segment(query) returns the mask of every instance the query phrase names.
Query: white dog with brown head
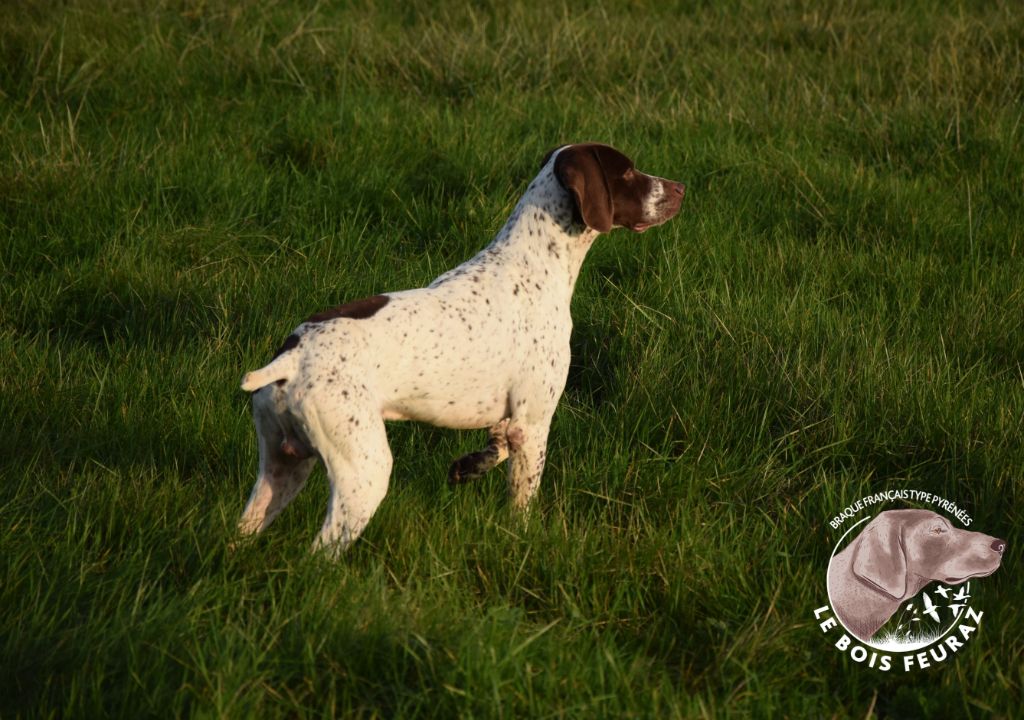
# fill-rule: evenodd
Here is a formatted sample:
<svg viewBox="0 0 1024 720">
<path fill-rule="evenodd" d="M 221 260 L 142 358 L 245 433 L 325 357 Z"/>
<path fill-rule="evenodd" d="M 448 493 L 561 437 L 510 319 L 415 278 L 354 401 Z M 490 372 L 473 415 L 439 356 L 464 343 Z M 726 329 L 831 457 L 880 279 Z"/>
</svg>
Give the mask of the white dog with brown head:
<svg viewBox="0 0 1024 720">
<path fill-rule="evenodd" d="M 448 474 L 452 483 L 471 480 L 509 457 L 509 490 L 513 504 L 524 509 L 537 491 L 545 462 L 548 430 L 566 381 L 570 361 L 571 297 L 584 257 L 598 235 L 620 226 L 639 232 L 667 221 L 678 212 L 686 188 L 680 183 L 638 172 L 628 157 L 611 147 L 592 143 L 564 146 L 548 155 L 503 229 L 478 255 L 434 280 L 428 287 L 381 294 L 314 315 L 295 329 L 269 364 L 244 376 L 242 388 L 253 393 L 253 410 L 260 451 L 260 474 L 238 526 L 244 535 L 266 528 L 303 486 L 317 459 L 325 463 L 331 488 L 329 504 L 317 544 L 337 552 L 359 536 L 386 493 L 392 462 L 384 425 L 385 420 L 416 420 L 450 428 L 491 428 L 488 448 L 456 460 Z"/>
</svg>

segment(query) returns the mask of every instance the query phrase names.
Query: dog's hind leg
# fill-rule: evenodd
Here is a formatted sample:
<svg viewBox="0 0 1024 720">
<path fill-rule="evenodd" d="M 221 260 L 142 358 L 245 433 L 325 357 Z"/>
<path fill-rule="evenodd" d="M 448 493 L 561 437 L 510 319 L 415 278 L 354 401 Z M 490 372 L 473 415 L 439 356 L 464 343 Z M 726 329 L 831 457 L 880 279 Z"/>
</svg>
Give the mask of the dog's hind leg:
<svg viewBox="0 0 1024 720">
<path fill-rule="evenodd" d="M 508 440 L 506 433 L 509 421 L 505 419 L 489 429 L 488 445 L 484 450 L 468 454 L 459 458 L 452 463 L 448 471 L 449 484 L 453 485 L 460 484 L 476 480 L 508 458 L 509 454 Z"/>
<path fill-rule="evenodd" d="M 259 474 L 238 524 L 239 533 L 246 535 L 257 533 L 267 528 L 303 487 L 316 462 L 316 456 L 299 440 L 286 434 L 282 428 L 273 410 L 271 398 L 257 394 L 254 398 L 253 415 L 257 433 L 259 450 Z M 264 389 L 263 393 L 273 392 Z"/>
<path fill-rule="evenodd" d="M 346 420 L 329 427 L 318 421 L 310 424 L 311 441 L 319 450 L 326 467 L 330 488 L 327 513 L 319 535 L 313 546 L 314 550 L 323 549 L 333 555 L 338 555 L 359 537 L 387 492 L 392 465 L 392 457 L 388 444 L 383 420 L 378 412 L 366 411 L 348 416 Z"/>
</svg>

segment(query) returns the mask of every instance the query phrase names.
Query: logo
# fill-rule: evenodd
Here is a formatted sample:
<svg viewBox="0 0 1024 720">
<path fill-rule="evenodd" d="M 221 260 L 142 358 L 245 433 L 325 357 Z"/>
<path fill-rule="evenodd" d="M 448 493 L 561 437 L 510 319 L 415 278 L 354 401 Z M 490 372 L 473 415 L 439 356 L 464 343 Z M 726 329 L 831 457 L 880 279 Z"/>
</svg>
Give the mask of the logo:
<svg viewBox="0 0 1024 720">
<path fill-rule="evenodd" d="M 828 602 L 813 610 L 816 623 L 837 649 L 855 662 L 881 672 L 909 672 L 942 664 L 964 649 L 980 627 L 984 613 L 974 605 L 974 591 L 980 580 L 998 570 L 1006 547 L 1005 540 L 960 528 L 971 526 L 972 518 L 954 503 L 932 494 L 914 490 L 892 490 L 865 497 L 839 512 L 829 523 L 833 530 L 842 531 L 833 548 L 826 579 Z M 932 505 L 950 516 L 928 509 L 883 509 L 885 504 L 900 500 Z"/>
</svg>

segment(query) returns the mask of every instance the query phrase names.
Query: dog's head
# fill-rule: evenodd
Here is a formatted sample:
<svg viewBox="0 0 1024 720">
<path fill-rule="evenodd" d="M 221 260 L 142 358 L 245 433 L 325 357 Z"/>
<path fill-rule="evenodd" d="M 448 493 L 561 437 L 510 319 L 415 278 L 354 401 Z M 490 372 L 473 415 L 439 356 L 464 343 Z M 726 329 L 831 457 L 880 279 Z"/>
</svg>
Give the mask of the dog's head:
<svg viewBox="0 0 1024 720">
<path fill-rule="evenodd" d="M 857 578 L 896 599 L 904 599 L 910 587 L 914 593 L 929 581 L 937 580 L 949 585 L 959 584 L 970 578 L 990 575 L 999 567 L 1006 545 L 1005 541 L 985 534 L 956 529 L 942 516 L 928 510 L 892 510 L 879 513 L 853 542 L 852 569 Z"/>
<path fill-rule="evenodd" d="M 554 175 L 573 198 L 578 221 L 594 230 L 604 233 L 615 227 L 624 227 L 640 232 L 669 220 L 679 211 L 685 192 L 684 184 L 649 175 L 636 170 L 633 163 L 627 156 L 610 146 L 592 143 L 565 146 L 549 152 L 542 163 L 542 168 L 554 152 L 558 152 L 553 169 Z"/>
</svg>

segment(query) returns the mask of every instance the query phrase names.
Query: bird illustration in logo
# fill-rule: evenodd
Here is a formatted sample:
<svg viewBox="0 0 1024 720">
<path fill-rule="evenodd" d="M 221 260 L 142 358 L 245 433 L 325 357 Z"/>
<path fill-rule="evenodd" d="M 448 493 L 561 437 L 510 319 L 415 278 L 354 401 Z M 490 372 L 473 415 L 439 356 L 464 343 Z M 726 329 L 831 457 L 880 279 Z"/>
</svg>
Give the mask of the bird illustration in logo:
<svg viewBox="0 0 1024 720">
<path fill-rule="evenodd" d="M 928 615 L 936 622 L 941 622 L 937 607 L 932 601 L 927 592 L 923 592 L 922 595 L 924 606 L 924 613 Z"/>
</svg>

